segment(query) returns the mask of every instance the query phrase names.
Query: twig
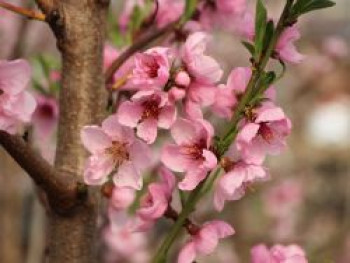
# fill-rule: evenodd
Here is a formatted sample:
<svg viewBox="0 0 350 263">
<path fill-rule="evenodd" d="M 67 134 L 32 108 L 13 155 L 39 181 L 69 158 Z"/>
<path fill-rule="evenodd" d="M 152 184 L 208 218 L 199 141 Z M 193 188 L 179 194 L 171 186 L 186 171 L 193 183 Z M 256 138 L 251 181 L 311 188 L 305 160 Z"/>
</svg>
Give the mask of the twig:
<svg viewBox="0 0 350 263">
<path fill-rule="evenodd" d="M 111 65 L 106 72 L 105 78 L 106 82 L 106 84 L 109 84 L 112 80 L 114 74 L 123 64 L 125 62 L 135 53 L 140 50 L 141 50 L 145 47 L 151 42 L 164 35 L 171 32 L 172 30 L 176 28 L 178 21 L 176 21 L 169 24 L 161 29 L 149 32 L 149 33 L 142 36 L 131 46 L 122 53 Z"/>
<path fill-rule="evenodd" d="M 27 18 L 36 20 L 41 21 L 45 21 L 46 17 L 43 13 L 17 6 L 4 2 L 0 2 L 0 7 L 1 7 L 8 10 L 20 15 L 27 17 Z"/>
</svg>

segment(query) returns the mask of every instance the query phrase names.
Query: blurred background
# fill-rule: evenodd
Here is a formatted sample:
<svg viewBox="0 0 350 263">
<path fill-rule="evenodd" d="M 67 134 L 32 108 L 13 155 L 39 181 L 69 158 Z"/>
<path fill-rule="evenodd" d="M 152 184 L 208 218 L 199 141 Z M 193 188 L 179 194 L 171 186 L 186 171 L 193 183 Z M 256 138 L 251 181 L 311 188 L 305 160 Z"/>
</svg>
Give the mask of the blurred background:
<svg viewBox="0 0 350 263">
<path fill-rule="evenodd" d="M 287 112 L 293 123 L 293 132 L 289 139 L 289 148 L 283 155 L 270 158 L 266 164 L 271 174 L 271 181 L 253 187 L 242 200 L 230 203 L 220 216 L 233 224 L 236 230 L 236 236 L 221 244 L 215 254 L 197 262 L 249 263 L 250 247 L 259 243 L 273 244 L 278 243 L 286 244 L 297 243 L 306 249 L 310 263 L 350 263 L 350 0 L 336 0 L 336 7 L 308 15 L 299 22 L 303 38 L 297 44 L 300 52 L 306 55 L 305 61 L 297 66 L 288 66 L 287 74 L 277 85 L 279 103 Z M 37 97 L 39 104 L 34 120 L 34 125 L 30 133 L 31 141 L 44 157 L 51 161 L 54 157 L 55 141 L 55 126 L 57 121 L 58 111 L 56 102 L 59 79 L 60 60 L 52 34 L 45 24 L 28 20 L 0 9 L 0 59 L 11 59 L 23 57 L 31 61 L 34 69 L 32 88 Z M 34 263 L 41 262 L 41 256 L 45 249 L 45 215 L 40 202 L 40 195 L 28 178 L 13 160 L 0 147 L 0 263 Z M 215 42 L 210 53 L 221 63 L 227 74 L 235 66 L 249 65 L 249 55 L 240 44 L 239 38 L 231 33 L 218 31 L 214 33 Z M 113 36 L 114 25 L 123 0 L 113 0 L 113 6 L 110 18 L 110 43 L 117 44 Z M 199 220 L 212 218 L 212 207 L 206 206 L 209 200 L 203 200 L 195 218 Z M 280 11 L 282 0 L 269 0 L 268 3 L 272 16 Z M 29 0 L 12 0 L 8 2 L 24 6 L 34 6 Z M 145 237 L 149 241 L 146 246 L 151 247 L 154 237 Z M 127 262 L 111 256 L 111 262 Z M 166 229 L 166 223 L 159 230 Z"/>
</svg>

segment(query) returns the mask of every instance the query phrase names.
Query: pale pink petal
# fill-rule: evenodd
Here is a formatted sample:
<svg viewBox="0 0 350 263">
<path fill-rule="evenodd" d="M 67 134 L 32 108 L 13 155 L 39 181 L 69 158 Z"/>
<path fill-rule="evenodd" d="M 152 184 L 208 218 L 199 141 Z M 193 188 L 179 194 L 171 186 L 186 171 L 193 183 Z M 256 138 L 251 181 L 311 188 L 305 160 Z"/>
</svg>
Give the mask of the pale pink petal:
<svg viewBox="0 0 350 263">
<path fill-rule="evenodd" d="M 193 76 L 195 77 L 196 81 L 202 82 L 204 83 L 213 84 L 219 81 L 223 75 L 223 71 L 217 61 L 213 58 L 209 56 L 201 55 L 199 56 L 195 56 L 193 57 L 191 62 L 187 64 L 188 69 Z"/>
<path fill-rule="evenodd" d="M 191 191 L 196 188 L 199 183 L 205 179 L 207 175 L 207 171 L 203 169 L 198 169 L 198 168 L 195 170 L 191 170 L 187 171 L 183 179 L 178 185 L 179 185 L 179 189 L 187 191 Z"/>
<path fill-rule="evenodd" d="M 263 107 L 259 109 L 258 108 L 257 115 L 258 115 L 255 121 L 256 123 L 267 122 L 277 121 L 281 120 L 285 118 L 285 115 L 282 109 L 278 107 L 274 107 L 268 106 L 267 107 Z"/>
<path fill-rule="evenodd" d="M 127 187 L 115 187 L 113 190 L 111 199 L 110 200 L 110 204 L 116 209 L 124 209 L 130 206 L 133 202 L 135 198 L 135 190 Z"/>
<path fill-rule="evenodd" d="M 187 99 L 185 103 L 185 111 L 187 115 L 190 119 L 201 119 L 203 118 L 203 114 L 201 110 L 201 108 L 199 104 L 191 100 Z"/>
<path fill-rule="evenodd" d="M 178 263 L 191 263 L 195 260 L 196 256 L 196 250 L 194 242 L 192 241 L 193 242 L 188 242 L 181 250 L 179 254 L 178 261 Z"/>
<path fill-rule="evenodd" d="M 0 90 L 7 94 L 13 95 L 17 95 L 27 87 L 29 83 L 31 75 L 31 69 L 29 63 L 25 60 L 20 59 L 12 61 L 0 61 Z"/>
<path fill-rule="evenodd" d="M 261 244 L 262 245 L 257 245 L 252 248 L 251 251 L 251 263 L 274 263 L 274 261 L 268 249 L 265 245 Z"/>
<path fill-rule="evenodd" d="M 13 102 L 14 104 L 11 110 L 11 114 L 15 115 L 18 119 L 24 122 L 29 122 L 35 110 L 37 105 L 36 101 L 33 96 L 29 93 L 25 91 L 16 95 L 15 99 Z M 20 107 L 18 106 L 21 105 Z"/>
<path fill-rule="evenodd" d="M 227 87 L 231 90 L 236 94 L 241 94 L 245 92 L 246 88 L 251 77 L 251 69 L 247 67 L 238 67 L 231 71 L 231 72 L 228 78 Z"/>
<path fill-rule="evenodd" d="M 215 101 L 216 91 L 217 93 L 217 87 L 212 85 L 202 84 L 198 83 L 194 83 L 190 85 L 189 90 L 189 95 L 191 99 L 192 100 L 198 103 L 203 106 L 208 106 L 212 105 Z"/>
<path fill-rule="evenodd" d="M 121 187 L 128 187 L 132 188 L 136 190 L 141 190 L 143 181 L 140 172 L 136 170 L 136 169 L 133 163 L 129 161 L 124 161 L 118 168 L 118 169 L 117 173 L 113 176 L 113 180 L 116 186 Z"/>
<path fill-rule="evenodd" d="M 152 118 L 148 118 L 141 122 L 137 127 L 137 136 L 144 140 L 146 143 L 151 144 L 156 140 L 157 134 L 157 120 Z"/>
<path fill-rule="evenodd" d="M 121 125 L 118 120 L 118 116 L 115 114 L 110 116 L 102 122 L 102 128 L 106 134 L 107 133 L 112 139 L 112 140 L 120 142 L 125 143 L 131 144 L 134 140 L 134 134 L 132 128 L 126 127 Z"/>
<path fill-rule="evenodd" d="M 110 138 L 104 132 L 99 126 L 85 126 L 81 131 L 81 139 L 84 146 L 89 152 L 93 154 L 96 153 L 100 153 L 104 151 L 109 147 L 110 147 L 112 142 Z"/>
<path fill-rule="evenodd" d="M 171 134 L 176 143 L 176 144 L 180 145 L 185 144 L 189 144 L 193 142 L 197 139 L 197 135 L 196 128 L 192 121 L 186 119 L 180 118 L 182 119 L 178 119 L 172 127 L 171 130 Z"/>
<path fill-rule="evenodd" d="M 162 151 L 161 158 L 162 163 L 166 166 L 172 170 L 176 172 L 184 172 L 188 166 L 190 161 L 192 161 L 187 156 L 183 154 L 180 147 L 176 145 L 166 145 L 163 149 Z"/>
<path fill-rule="evenodd" d="M 135 139 L 134 143 L 129 147 L 129 150 L 130 158 L 137 170 L 141 171 L 150 167 L 152 159 L 152 154 L 151 150 L 147 144 L 140 140 L 136 139 Z"/>
<path fill-rule="evenodd" d="M 202 154 L 205 159 L 203 163 L 203 166 L 209 170 L 210 170 L 216 167 L 217 163 L 217 159 L 214 153 L 208 150 L 203 150 L 203 154 Z"/>
<path fill-rule="evenodd" d="M 244 143 L 249 144 L 255 136 L 256 136 L 260 126 L 257 124 L 253 123 L 249 123 L 242 127 L 237 137 L 237 145 L 239 150 L 243 147 L 239 144 L 241 143 Z"/>
<path fill-rule="evenodd" d="M 223 238 L 233 235 L 235 232 L 235 231 L 231 225 L 223 221 L 217 220 L 215 220 L 210 222 L 211 226 L 214 227 L 217 234 L 220 239 Z"/>
<path fill-rule="evenodd" d="M 168 129 L 173 125 L 176 120 L 177 116 L 177 114 L 175 106 L 164 106 L 161 110 L 161 111 L 158 117 L 158 125 L 159 127 L 164 129 Z"/>
<path fill-rule="evenodd" d="M 119 123 L 121 124 L 130 127 L 136 127 L 141 118 L 143 110 L 142 106 L 136 103 L 128 101 L 125 101 L 119 106 L 117 114 Z"/>
<path fill-rule="evenodd" d="M 92 155 L 94 156 L 90 156 L 85 165 L 84 172 L 84 182 L 88 185 L 101 185 L 105 182 L 107 181 L 108 176 L 112 171 L 114 168 L 114 163 L 112 159 L 105 156 L 100 156 Z"/>
</svg>

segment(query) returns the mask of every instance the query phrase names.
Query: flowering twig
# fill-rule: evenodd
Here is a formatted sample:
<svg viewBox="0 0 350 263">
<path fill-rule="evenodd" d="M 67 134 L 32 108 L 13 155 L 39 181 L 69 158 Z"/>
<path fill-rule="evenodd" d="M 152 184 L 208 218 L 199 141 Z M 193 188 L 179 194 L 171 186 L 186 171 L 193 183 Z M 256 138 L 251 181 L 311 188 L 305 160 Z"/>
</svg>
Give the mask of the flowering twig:
<svg viewBox="0 0 350 263">
<path fill-rule="evenodd" d="M 244 95 L 241 99 L 235 111 L 231 122 L 230 127 L 217 147 L 217 155 L 218 159 L 221 159 L 228 148 L 234 141 L 238 131 L 237 126 L 242 117 L 242 113 L 247 105 L 249 105 L 251 99 L 261 91 L 255 89 L 258 84 L 262 74 L 274 50 L 279 37 L 283 31 L 287 26 L 286 21 L 288 20 L 290 11 L 294 0 L 288 0 L 282 13 L 274 33 L 265 52 L 262 55 L 258 61 L 254 61 L 252 73 L 253 72 Z M 210 177 L 209 173 L 205 180 L 200 183 L 197 187 L 190 195 L 182 211 L 179 215 L 178 219 L 173 226 L 157 253 L 152 262 L 157 263 L 164 262 L 168 251 L 180 232 L 181 228 L 188 217 L 193 211 L 197 203 L 205 193 L 209 191 L 214 183 L 221 169 L 217 169 Z"/>
<path fill-rule="evenodd" d="M 37 11 L 28 9 L 10 4 L 5 2 L 0 2 L 0 7 L 1 7 L 8 10 L 20 15 L 27 17 L 27 18 L 36 20 L 41 21 L 45 21 L 46 17 L 45 14 L 42 13 Z"/>
<path fill-rule="evenodd" d="M 171 23 L 164 27 L 158 30 L 153 31 L 146 34 L 137 39 L 136 42 L 123 52 L 111 65 L 107 70 L 105 76 L 106 84 L 110 83 L 115 72 L 134 54 L 138 51 L 143 49 L 144 48 L 153 41 L 162 36 L 166 35 L 171 32 L 175 29 L 177 25 L 177 21 Z"/>
</svg>

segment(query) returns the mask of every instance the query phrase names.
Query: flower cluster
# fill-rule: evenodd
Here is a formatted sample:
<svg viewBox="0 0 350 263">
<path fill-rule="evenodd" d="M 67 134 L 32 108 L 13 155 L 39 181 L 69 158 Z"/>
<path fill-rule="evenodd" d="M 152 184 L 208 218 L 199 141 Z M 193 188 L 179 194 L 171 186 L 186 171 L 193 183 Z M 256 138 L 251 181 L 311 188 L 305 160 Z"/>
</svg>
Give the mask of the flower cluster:
<svg viewBox="0 0 350 263">
<path fill-rule="evenodd" d="M 151 228 L 158 219 L 167 216 L 167 212 L 171 207 L 174 192 L 190 192 L 195 190 L 212 172 L 221 167 L 222 171 L 214 187 L 214 207 L 219 211 L 223 210 L 226 201 L 240 199 L 254 182 L 267 180 L 269 176 L 263 162 L 268 154 L 276 155 L 282 152 L 291 129 L 291 122 L 280 107 L 276 106 L 274 86 L 267 88 L 256 103 L 246 106 L 242 117 L 238 124 L 236 140 L 228 147 L 228 151 L 223 156 L 218 153 L 214 138 L 216 133 L 213 126 L 204 116 L 210 113 L 227 120 L 231 119 L 238 106 L 252 76 L 252 69 L 241 67 L 232 70 L 225 85 L 220 83 L 224 73 L 218 62 L 208 54 L 207 47 L 210 37 L 204 32 L 196 32 L 189 35 L 181 47 L 154 47 L 135 55 L 113 76 L 117 87 L 131 95 L 126 98 L 121 98 L 121 102 L 114 113 L 99 126 L 93 125 L 84 127 L 81 134 L 82 142 L 91 154 L 86 164 L 84 175 L 85 183 L 91 185 L 114 185 L 110 197 L 112 209 L 121 210 L 128 208 L 132 203 L 137 202 L 138 206 L 129 231 L 145 231 Z M 179 262 L 191 262 L 197 254 L 208 254 L 213 251 L 219 239 L 234 234 L 233 228 L 223 221 L 212 221 L 197 227 L 197 231 L 190 231 L 192 237 L 190 242 L 186 244 L 179 256 Z M 135 192 L 143 188 L 145 172 L 158 164 L 151 152 L 161 147 L 159 159 L 162 165 L 159 171 L 160 180 L 149 184 L 145 193 L 139 201 Z M 105 53 L 105 65 L 109 65 L 118 52 L 107 45 Z M 164 142 L 165 138 L 159 130 L 169 130 L 173 142 Z M 210 242 L 204 237 L 208 235 L 213 238 Z M 172 171 L 183 175 L 175 176 Z"/>
</svg>

